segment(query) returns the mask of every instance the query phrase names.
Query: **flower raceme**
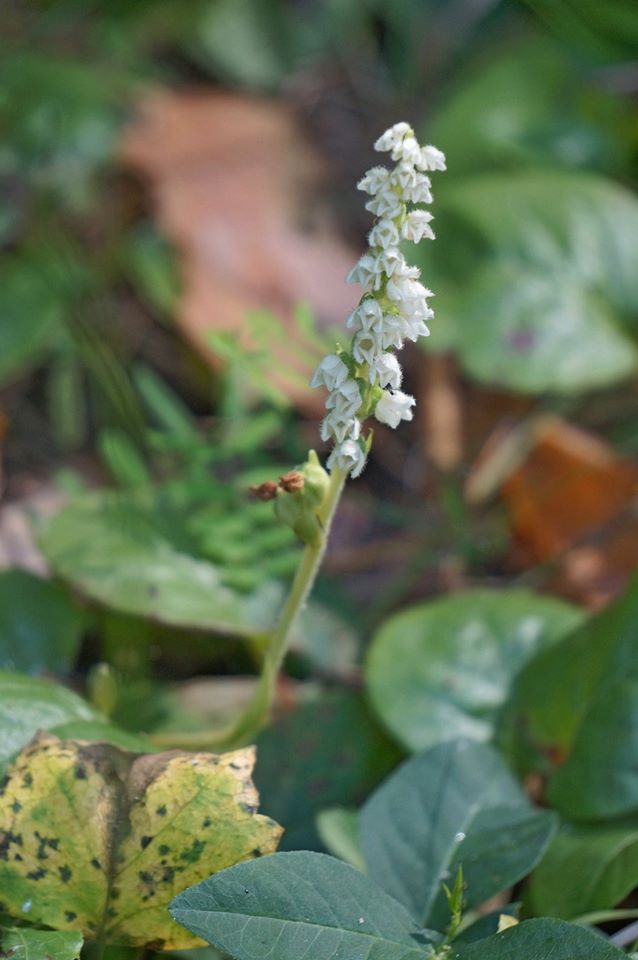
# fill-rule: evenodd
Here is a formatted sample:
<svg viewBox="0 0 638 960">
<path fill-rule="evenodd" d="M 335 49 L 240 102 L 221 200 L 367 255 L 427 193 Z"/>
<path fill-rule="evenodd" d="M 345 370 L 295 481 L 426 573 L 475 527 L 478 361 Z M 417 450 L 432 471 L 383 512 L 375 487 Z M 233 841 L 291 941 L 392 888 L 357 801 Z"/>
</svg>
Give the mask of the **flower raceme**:
<svg viewBox="0 0 638 960">
<path fill-rule="evenodd" d="M 402 121 L 389 129 L 375 142 L 375 150 L 389 153 L 395 165 L 393 170 L 378 165 L 368 171 L 357 186 L 370 197 L 365 206 L 377 219 L 368 236 L 368 249 L 347 277 L 347 282 L 358 283 L 365 289 L 360 302 L 345 324 L 353 332 L 350 350 L 339 348 L 321 361 L 310 382 L 313 387 L 323 386 L 329 391 L 326 406 L 328 412 L 321 425 L 321 436 L 324 441 L 333 440 L 334 445 L 327 462 L 328 469 L 336 467 L 356 478 L 364 468 L 371 441 L 371 432 L 366 439 L 362 435 L 362 421 L 370 415 L 393 428 L 413 417 L 414 398 L 400 391 L 402 370 L 393 350 L 401 350 L 405 340 L 414 341 L 429 334 L 427 323 L 434 315 L 427 301 L 433 294 L 419 282 L 420 270 L 407 263 L 399 248 L 401 241 L 419 242 L 424 238 L 435 239 L 430 224 L 433 216 L 426 210 L 408 205 L 432 203 L 431 184 L 427 172 L 446 170 L 444 154 L 432 145 L 420 146 L 410 126 Z"/>
</svg>

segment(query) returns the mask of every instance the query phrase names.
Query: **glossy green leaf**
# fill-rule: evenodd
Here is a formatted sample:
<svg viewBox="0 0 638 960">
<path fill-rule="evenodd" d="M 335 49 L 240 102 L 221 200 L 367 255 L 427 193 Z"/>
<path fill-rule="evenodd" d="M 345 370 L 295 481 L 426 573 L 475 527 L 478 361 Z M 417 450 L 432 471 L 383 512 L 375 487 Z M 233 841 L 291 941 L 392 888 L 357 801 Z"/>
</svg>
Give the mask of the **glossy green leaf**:
<svg viewBox="0 0 638 960">
<path fill-rule="evenodd" d="M 638 810 L 638 680 L 623 680 L 605 686 L 598 697 L 594 699 L 573 743 L 568 759 L 557 770 L 550 781 L 547 794 L 549 802 L 568 818 L 576 820 L 596 820 L 614 817 Z"/>
<path fill-rule="evenodd" d="M 440 190 L 439 239 L 436 250 L 418 253 L 436 289 L 457 289 L 447 308 L 455 330 L 454 343 L 463 364 L 477 379 L 531 392 L 557 391 L 570 393 L 611 383 L 635 371 L 638 356 L 631 334 L 638 306 L 638 254 L 632 239 L 638 228 L 638 203 L 631 193 L 602 177 L 550 169 L 476 176 L 452 182 Z M 455 248 L 452 256 L 444 258 L 438 246 Z"/>
<path fill-rule="evenodd" d="M 401 757 L 400 752 L 374 721 L 359 695 L 345 691 L 331 691 L 283 716 L 256 739 L 259 759 L 255 772 L 255 781 L 261 796 L 264 809 L 286 828 L 280 849 L 318 848 L 320 843 L 316 828 L 316 815 L 329 806 L 361 803 L 370 792 L 393 768 Z"/>
<path fill-rule="evenodd" d="M 99 722 L 103 719 L 81 698 L 64 687 L 49 681 L 1 671 L 0 676 L 0 765 L 31 740 L 38 730 L 49 730 L 72 721 Z"/>
<path fill-rule="evenodd" d="M 352 867 L 325 855 L 306 852 L 290 852 L 278 854 L 232 868 L 206 880 L 175 898 L 170 909 L 171 915 L 190 930 L 238 960 L 261 960 L 269 954 L 280 960 L 297 960 L 301 957 L 324 958 L 335 957 L 383 960 L 424 960 L 424 935 L 403 907 Z"/>
<path fill-rule="evenodd" d="M 50 519 L 40 534 L 40 543 L 56 574 L 95 601 L 123 612 L 178 626 L 185 626 L 232 634 L 249 634 L 271 627 L 274 615 L 271 592 L 265 583 L 262 593 L 240 594 L 224 585 L 222 574 L 217 566 L 192 554 L 163 530 L 152 512 L 123 498 L 92 495 L 75 501 Z"/>
<path fill-rule="evenodd" d="M 463 305 L 463 330 L 460 341 L 460 355 L 465 367 L 477 380 L 531 393 L 540 393 L 549 390 L 568 394 L 606 386 L 635 372 L 638 356 L 635 347 L 623 331 L 617 314 L 598 289 L 585 285 L 580 277 L 574 275 L 557 255 L 554 260 L 535 264 L 526 259 L 500 258 L 484 268 L 471 286 L 471 294 Z"/>
<path fill-rule="evenodd" d="M 39 673 L 47 670 L 53 673 L 66 673 L 73 665 L 79 646 L 83 624 L 83 617 L 80 611 L 63 590 L 53 584 L 22 570 L 0 571 L 0 668 L 28 673 Z"/>
<path fill-rule="evenodd" d="M 444 99 L 427 126 L 427 138 L 447 153 L 450 176 L 471 174 L 483 169 L 493 171 L 499 168 L 551 162 L 568 167 L 597 166 L 614 157 L 621 150 L 618 126 L 605 123 L 605 110 L 617 120 L 619 103 L 613 96 L 583 98 L 582 76 L 559 48 L 544 35 L 541 39 L 526 39 L 519 43 L 496 48 L 488 59 L 483 56 L 457 78 L 449 96 Z"/>
<path fill-rule="evenodd" d="M 320 812 L 317 818 L 317 826 L 320 838 L 328 852 L 365 873 L 365 863 L 361 848 L 359 834 L 359 816 L 358 811 L 335 807 Z"/>
<path fill-rule="evenodd" d="M 482 590 L 462 593 L 411 607 L 390 618 L 379 629 L 373 639 L 366 663 L 367 688 L 376 711 L 392 733 L 411 750 L 424 749 L 440 741 L 463 737 L 488 741 L 492 736 L 496 714 L 505 701 L 514 676 L 536 651 L 550 645 L 581 621 L 582 615 L 577 609 L 561 601 L 522 590 L 496 591 Z"/>
<path fill-rule="evenodd" d="M 553 916 L 567 920 L 614 907 L 622 901 L 636 886 L 638 875 L 638 822 L 624 824 L 596 826 L 565 824 L 553 839 L 541 862 L 533 873 L 526 891 L 524 906 L 526 913 L 541 916 Z"/>
<path fill-rule="evenodd" d="M 558 920 L 541 919 L 527 921 L 488 938 L 469 944 L 453 943 L 449 960 L 620 960 L 627 955 L 611 945 L 605 938 L 594 932 Z"/>
<path fill-rule="evenodd" d="M 496 752 L 484 745 L 462 741 L 441 743 L 425 753 L 407 760 L 372 796 L 360 811 L 361 844 L 369 875 L 406 907 L 421 924 L 443 929 L 448 921 L 447 906 L 441 890 L 441 883 L 455 877 L 459 864 L 463 869 L 466 908 L 475 906 L 525 876 L 539 861 L 554 831 L 555 821 L 552 814 L 534 810 Z"/>
<path fill-rule="evenodd" d="M 636 577 L 619 599 L 553 646 L 538 653 L 519 674 L 499 729 L 500 742 L 516 766 L 523 772 L 535 768 L 554 775 L 549 785 L 549 795 L 569 819 L 590 819 L 628 813 L 638 808 L 638 780 L 633 773 L 638 764 L 638 702 L 636 688 L 638 681 L 638 581 Z"/>
<path fill-rule="evenodd" d="M 0 949 L 2 956 L 14 960 L 75 960 L 79 957 L 83 942 L 83 936 L 78 931 L 53 931 L 39 930 L 27 927 L 0 928 Z"/>
</svg>

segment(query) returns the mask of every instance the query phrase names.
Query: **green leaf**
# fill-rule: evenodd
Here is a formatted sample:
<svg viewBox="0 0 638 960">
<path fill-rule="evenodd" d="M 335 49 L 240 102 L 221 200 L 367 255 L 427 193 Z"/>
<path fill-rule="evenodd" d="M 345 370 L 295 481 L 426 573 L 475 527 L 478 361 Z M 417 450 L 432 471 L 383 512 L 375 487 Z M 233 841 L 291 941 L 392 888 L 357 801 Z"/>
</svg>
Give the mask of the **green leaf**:
<svg viewBox="0 0 638 960">
<path fill-rule="evenodd" d="M 535 652 L 551 644 L 581 621 L 582 616 L 577 609 L 558 600 L 521 590 L 498 591 L 476 590 L 413 606 L 390 618 L 379 629 L 373 639 L 366 663 L 367 688 L 376 711 L 392 733 L 412 751 L 424 749 L 440 741 L 464 737 L 480 740 L 490 740 L 496 716 L 506 699 L 514 676 Z"/>
<path fill-rule="evenodd" d="M 267 584 L 247 597 L 224 585 L 220 568 L 190 553 L 188 541 L 182 546 L 162 529 L 154 512 L 135 502 L 114 496 L 89 495 L 77 499 L 49 520 L 40 533 L 40 544 L 56 574 L 95 601 L 123 612 L 169 624 L 233 634 L 247 635 L 270 628 L 273 619 L 272 598 Z"/>
<path fill-rule="evenodd" d="M 525 876 L 538 862 L 554 831 L 554 815 L 533 809 L 496 752 L 484 745 L 461 741 L 440 744 L 423 754 L 406 761 L 370 798 L 361 811 L 361 845 L 370 876 L 405 906 L 419 922 L 442 930 L 450 916 L 440 884 L 455 877 L 457 868 L 461 864 L 466 884 L 466 907 L 477 905 Z"/>
<path fill-rule="evenodd" d="M 317 819 L 317 826 L 320 838 L 329 853 L 350 864 L 360 871 L 365 873 L 365 863 L 360 844 L 359 835 L 359 816 L 357 811 L 336 807 L 319 812 Z"/>
<path fill-rule="evenodd" d="M 597 827 L 565 824 L 553 839 L 542 860 L 534 872 L 527 888 L 524 905 L 526 913 L 570 919 L 616 906 L 634 889 L 638 875 L 638 823 L 632 823 Z"/>
<path fill-rule="evenodd" d="M 153 752 L 155 748 L 150 740 L 143 736 L 122 729 L 112 724 L 101 721 L 72 720 L 52 727 L 50 732 L 60 738 L 65 740 L 69 739 L 108 743 L 134 753 L 146 753 Z"/>
<path fill-rule="evenodd" d="M 271 89 L 279 85 L 286 73 L 286 62 L 280 49 L 281 33 L 278 40 L 274 26 L 284 25 L 272 4 L 266 7 L 257 0 L 219 0 L 215 4 L 206 6 L 194 32 L 193 53 L 207 66 L 212 67 L 233 82 L 254 88 Z"/>
<path fill-rule="evenodd" d="M 478 61 L 456 79 L 451 94 L 445 98 L 427 127 L 427 138 L 447 153 L 450 176 L 473 174 L 482 169 L 491 170 L 525 164 L 554 163 L 564 166 L 595 166 L 614 157 L 621 150 L 618 123 L 614 126 L 605 122 L 605 113 L 609 111 L 616 120 L 619 107 L 618 98 L 597 94 L 584 99 L 582 77 L 561 48 L 553 45 L 547 35 L 540 38 L 496 47 L 488 59 L 483 51 Z"/>
<path fill-rule="evenodd" d="M 478 379 L 532 392 L 556 391 L 570 393 L 611 383 L 635 371 L 637 356 L 635 345 L 627 332 L 638 311 L 638 253 L 632 239 L 638 229 L 638 203 L 632 194 L 604 178 L 588 174 L 548 170 L 468 177 L 441 189 L 439 245 L 456 247 L 454 256 L 443 260 L 439 249 L 418 254 L 436 288 L 440 277 L 443 290 L 453 286 L 462 291 L 448 305 L 455 328 L 455 344 L 463 365 Z"/>
<path fill-rule="evenodd" d="M 2 955 L 13 960 L 78 960 L 83 943 L 83 937 L 78 931 L 47 931 L 21 927 L 19 928 L 0 928 L 0 946 Z"/>
<path fill-rule="evenodd" d="M 318 848 L 320 843 L 316 828 L 316 815 L 329 806 L 361 803 L 370 792 L 394 767 L 402 755 L 370 716 L 361 697 L 351 692 L 332 691 L 283 715 L 277 723 L 261 733 L 257 740 L 259 761 L 255 773 L 255 781 L 267 811 L 285 827 L 281 849 Z"/>
<path fill-rule="evenodd" d="M 605 819 L 638 810 L 638 680 L 623 680 L 606 687 L 593 702 L 572 745 L 568 759 L 554 774 L 549 784 L 547 795 L 550 802 L 567 817 L 576 820 L 592 820 Z"/>
<path fill-rule="evenodd" d="M 251 780 L 255 751 L 252 747 L 220 755 L 174 751 L 148 755 L 128 754 L 109 744 L 66 741 L 47 735 L 37 737 L 15 760 L 3 780 L 0 795 L 0 831 L 3 855 L 0 859 L 0 883 L 4 912 L 61 930 L 80 929 L 88 939 L 137 946 L 152 945 L 155 949 L 196 946 L 199 942 L 170 920 L 166 907 L 175 894 L 212 873 L 243 860 L 273 852 L 282 829 L 270 819 L 256 813 L 259 799 Z"/>
<path fill-rule="evenodd" d="M 612 306 L 600 292 L 585 285 L 580 277 L 572 274 L 558 253 L 556 259 L 538 264 L 511 257 L 496 259 L 484 268 L 474 281 L 462 308 L 464 328 L 460 340 L 461 359 L 467 371 L 478 380 L 529 393 L 540 393 L 550 390 L 569 394 L 607 386 L 635 372 L 638 355 L 634 346 L 621 329 L 618 316 Z"/>
<path fill-rule="evenodd" d="M 553 646 L 537 654 L 518 675 L 509 704 L 503 714 L 499 736 L 502 746 L 522 773 L 535 768 L 554 775 L 549 782 L 549 797 L 569 819 L 585 820 L 625 814 L 638 809 L 638 778 L 634 774 L 638 764 L 638 579 L 634 578 L 623 595 L 618 600 Z M 548 758 L 556 758 L 558 769 L 551 765 Z"/>
<path fill-rule="evenodd" d="M 377 960 L 424 960 L 424 936 L 403 907 L 350 866 L 319 853 L 290 852 L 277 854 L 227 870 L 184 892 L 173 901 L 170 911 L 175 920 L 238 960 L 261 960 L 276 948 L 276 960 L 297 960 L 301 957 L 324 958 L 332 957 L 361 958 L 373 957 Z"/>
<path fill-rule="evenodd" d="M 83 625 L 83 617 L 80 611 L 60 588 L 25 571 L 15 569 L 0 572 L 0 668 L 31 673 L 37 673 L 47 670 L 53 673 L 66 673 L 74 663 L 80 642 Z"/>
<path fill-rule="evenodd" d="M 52 294 L 46 279 L 33 269 L 30 263 L 13 258 L 5 259 L 0 275 L 0 285 L 3 291 L 0 315 L 0 384 L 4 384 L 18 376 L 40 361 L 61 329 L 62 303 Z"/>
<path fill-rule="evenodd" d="M 82 699 L 64 687 L 49 681 L 0 671 L 0 765 L 19 750 L 40 730 L 48 730 L 71 721 L 99 722 L 102 718 Z"/>
<path fill-rule="evenodd" d="M 599 934 L 558 920 L 540 919 L 527 921 L 488 938 L 472 943 L 453 943 L 449 960 L 620 960 L 627 957 L 624 953 L 611 945 Z"/>
</svg>

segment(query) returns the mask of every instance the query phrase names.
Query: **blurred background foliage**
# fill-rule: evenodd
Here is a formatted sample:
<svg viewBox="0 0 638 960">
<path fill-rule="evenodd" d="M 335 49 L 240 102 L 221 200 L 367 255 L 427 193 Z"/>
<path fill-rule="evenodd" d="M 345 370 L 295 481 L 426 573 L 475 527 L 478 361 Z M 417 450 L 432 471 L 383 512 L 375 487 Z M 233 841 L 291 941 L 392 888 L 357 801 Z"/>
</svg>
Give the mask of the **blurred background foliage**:
<svg viewBox="0 0 638 960">
<path fill-rule="evenodd" d="M 358 804 L 402 754 L 456 734 L 503 739 L 499 717 L 527 660 L 525 696 L 512 715 L 533 716 L 545 657 L 560 660 L 563 634 L 580 623 L 581 614 L 562 600 L 533 597 L 534 586 L 597 609 L 621 593 L 638 561 L 638 428 L 638 202 L 635 191 L 638 168 L 638 13 L 629 0 L 114 0 L 15 0 L 2 8 L 0 68 L 0 388 L 0 430 L 4 501 L 0 522 L 0 659 L 8 707 L 0 719 L 4 761 L 39 727 L 129 744 L 141 733 L 193 732 L 238 707 L 247 693 L 237 675 L 254 674 L 300 548 L 247 488 L 290 469 L 316 440 L 320 404 L 306 392 L 307 374 L 346 315 L 280 286 L 282 274 L 317 273 L 317 288 L 339 287 L 370 225 L 353 185 L 375 158 L 369 144 L 386 126 L 404 117 L 448 155 L 448 172 L 435 180 L 436 243 L 414 250 L 437 307 L 430 341 L 407 356 L 407 385 L 419 398 L 417 421 L 395 435 L 378 430 L 369 470 L 347 492 L 316 598 L 304 615 L 280 691 L 280 720 L 264 734 L 258 778 L 270 812 L 289 826 L 288 845 L 318 845 L 314 816 L 325 806 Z M 174 178 L 188 180 L 179 135 L 201 149 L 193 96 L 208 109 L 229 105 L 211 136 L 220 152 L 230 136 L 224 118 L 246 108 L 237 124 L 273 170 L 280 164 L 263 130 L 273 104 L 292 120 L 296 139 L 275 136 L 282 150 L 311 156 L 322 172 L 318 182 L 289 180 L 296 234 L 251 237 L 245 252 L 229 221 L 178 195 L 168 204 L 151 161 Z M 169 217 L 183 207 L 182 239 L 199 209 L 205 243 L 217 232 L 256 278 L 250 310 L 231 302 L 223 283 L 203 307 L 206 331 L 194 338 L 188 319 L 197 277 Z M 130 162 L 127 132 L 151 122 L 140 105 L 158 91 L 169 91 L 177 123 L 149 143 L 146 170 Z M 232 200 L 269 194 L 233 140 L 227 152 L 238 169 Z M 521 738 L 506 748 L 524 775 L 553 763 Z M 304 244 L 326 221 L 334 258 L 323 263 Z M 44 683 L 41 676 L 62 678 L 86 693 L 94 706 Z M 209 155 L 203 159 L 211 189 L 227 189 Z M 556 803 L 569 819 L 578 819 L 557 779 Z M 246 235 L 263 223 L 248 204 Z M 232 305 L 250 342 L 226 319 Z M 571 744 L 558 720 L 547 736 Z M 286 750 L 301 762 L 280 767 Z M 502 598 L 488 588 L 514 585 Z M 622 813 L 638 808 L 633 792 Z"/>
</svg>

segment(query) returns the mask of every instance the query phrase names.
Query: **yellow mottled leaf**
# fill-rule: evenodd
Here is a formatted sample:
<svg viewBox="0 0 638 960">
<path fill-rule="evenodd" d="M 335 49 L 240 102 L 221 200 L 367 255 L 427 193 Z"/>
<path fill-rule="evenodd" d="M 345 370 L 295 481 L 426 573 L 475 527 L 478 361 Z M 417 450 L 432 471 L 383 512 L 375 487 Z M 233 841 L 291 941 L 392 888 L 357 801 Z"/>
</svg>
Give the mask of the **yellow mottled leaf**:
<svg viewBox="0 0 638 960">
<path fill-rule="evenodd" d="M 221 755 L 175 751 L 146 755 L 130 754 L 109 744 L 59 740 L 51 736 L 40 736 L 21 752 L 0 785 L 0 911 L 59 930 L 81 930 L 87 939 L 164 949 L 183 949 L 203 943 L 171 920 L 166 906 L 177 893 L 227 866 L 274 851 L 282 830 L 273 820 L 256 813 L 259 798 L 250 778 L 255 760 L 253 747 Z"/>
</svg>

